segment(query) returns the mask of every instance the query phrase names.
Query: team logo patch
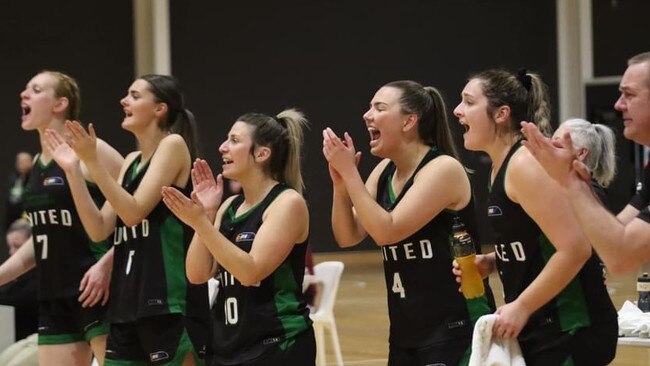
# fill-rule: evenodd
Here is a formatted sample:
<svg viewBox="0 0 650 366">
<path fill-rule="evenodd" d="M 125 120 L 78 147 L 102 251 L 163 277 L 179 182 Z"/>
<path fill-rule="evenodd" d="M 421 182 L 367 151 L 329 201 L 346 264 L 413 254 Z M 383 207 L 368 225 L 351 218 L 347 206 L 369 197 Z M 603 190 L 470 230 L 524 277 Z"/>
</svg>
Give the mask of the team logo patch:
<svg viewBox="0 0 650 366">
<path fill-rule="evenodd" d="M 148 299 L 147 303 L 148 303 L 149 306 L 164 305 L 164 301 L 160 299 Z"/>
<path fill-rule="evenodd" d="M 488 209 L 488 216 L 500 216 L 502 215 L 502 211 L 500 207 L 496 206 L 489 206 Z"/>
<path fill-rule="evenodd" d="M 235 239 L 235 242 L 250 241 L 254 240 L 255 236 L 255 233 L 251 232 L 242 232 L 237 235 Z"/>
<path fill-rule="evenodd" d="M 160 351 L 156 352 L 150 353 L 149 357 L 151 362 L 155 362 L 163 360 L 169 359 L 169 355 L 167 352 L 163 351 Z"/>
<path fill-rule="evenodd" d="M 52 177 L 48 177 L 43 180 L 43 186 L 47 186 L 64 185 L 64 179 L 61 177 L 56 176 Z"/>
</svg>

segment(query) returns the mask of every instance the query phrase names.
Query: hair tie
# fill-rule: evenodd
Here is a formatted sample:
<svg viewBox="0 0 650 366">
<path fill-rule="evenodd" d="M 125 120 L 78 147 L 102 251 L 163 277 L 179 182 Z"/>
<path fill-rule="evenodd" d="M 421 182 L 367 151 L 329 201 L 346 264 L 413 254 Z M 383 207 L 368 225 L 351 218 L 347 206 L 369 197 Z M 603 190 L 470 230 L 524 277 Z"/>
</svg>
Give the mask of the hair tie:
<svg viewBox="0 0 650 366">
<path fill-rule="evenodd" d="M 520 68 L 517 74 L 517 80 L 524 86 L 527 91 L 530 91 L 532 84 L 532 77 L 528 74 L 526 69 L 524 68 Z"/>
<path fill-rule="evenodd" d="M 282 126 L 282 127 L 286 129 L 287 127 L 286 120 L 285 122 L 284 118 L 278 117 L 277 116 L 273 118 Z"/>
</svg>

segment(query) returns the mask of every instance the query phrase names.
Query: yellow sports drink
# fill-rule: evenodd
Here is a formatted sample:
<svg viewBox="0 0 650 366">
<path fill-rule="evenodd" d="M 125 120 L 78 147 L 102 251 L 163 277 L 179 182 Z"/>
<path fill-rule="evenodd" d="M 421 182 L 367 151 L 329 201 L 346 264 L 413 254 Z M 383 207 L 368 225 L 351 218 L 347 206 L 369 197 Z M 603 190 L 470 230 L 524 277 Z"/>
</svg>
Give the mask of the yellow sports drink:
<svg viewBox="0 0 650 366">
<path fill-rule="evenodd" d="M 462 272 L 461 283 L 461 290 L 465 298 L 470 299 L 482 296 L 485 292 L 484 284 L 475 262 L 476 254 L 470 254 L 472 255 L 456 258 Z"/>
<path fill-rule="evenodd" d="M 451 247 L 451 252 L 458 263 L 462 272 L 461 281 L 461 291 L 466 299 L 470 299 L 482 296 L 485 292 L 483 280 L 479 273 L 475 263 L 476 253 L 472 238 L 467 232 L 463 223 L 461 222 L 459 217 L 454 217 L 454 223 L 452 228 Z"/>
</svg>

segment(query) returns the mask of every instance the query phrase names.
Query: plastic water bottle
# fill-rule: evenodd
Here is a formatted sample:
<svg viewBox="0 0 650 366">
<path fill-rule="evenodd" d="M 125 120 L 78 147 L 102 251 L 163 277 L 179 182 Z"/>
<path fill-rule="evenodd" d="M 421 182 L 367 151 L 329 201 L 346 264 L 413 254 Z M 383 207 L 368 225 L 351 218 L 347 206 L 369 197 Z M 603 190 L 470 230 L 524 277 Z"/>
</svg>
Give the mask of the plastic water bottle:
<svg viewBox="0 0 650 366">
<path fill-rule="evenodd" d="M 461 221 L 459 217 L 454 217 L 454 223 L 452 229 L 451 249 L 452 253 L 459 265 L 462 272 L 461 283 L 461 291 L 466 299 L 470 299 L 482 296 L 485 292 L 483 280 L 479 273 L 475 263 L 476 253 L 472 237 L 467 232 L 464 225 Z"/>
<path fill-rule="evenodd" d="M 638 300 L 637 307 L 644 312 L 650 312 L 650 277 L 647 273 L 643 273 L 643 275 L 639 277 L 637 281 Z"/>
</svg>

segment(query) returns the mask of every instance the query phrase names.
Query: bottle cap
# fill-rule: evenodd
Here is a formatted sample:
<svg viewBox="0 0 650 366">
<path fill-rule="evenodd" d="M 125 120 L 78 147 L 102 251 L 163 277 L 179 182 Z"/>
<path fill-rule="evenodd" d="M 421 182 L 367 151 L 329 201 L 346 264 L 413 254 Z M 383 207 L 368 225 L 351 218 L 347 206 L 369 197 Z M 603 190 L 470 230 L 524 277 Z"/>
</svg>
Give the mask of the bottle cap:
<svg viewBox="0 0 650 366">
<path fill-rule="evenodd" d="M 638 277 L 637 281 L 640 282 L 650 282 L 650 277 L 648 273 L 644 273 L 639 277 Z"/>
<path fill-rule="evenodd" d="M 452 229 L 454 232 L 465 231 L 465 226 L 458 215 L 453 218 L 454 222 L 452 228 Z"/>
</svg>

